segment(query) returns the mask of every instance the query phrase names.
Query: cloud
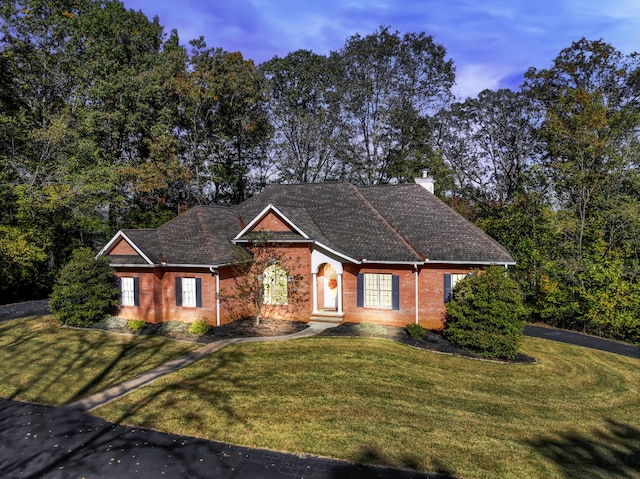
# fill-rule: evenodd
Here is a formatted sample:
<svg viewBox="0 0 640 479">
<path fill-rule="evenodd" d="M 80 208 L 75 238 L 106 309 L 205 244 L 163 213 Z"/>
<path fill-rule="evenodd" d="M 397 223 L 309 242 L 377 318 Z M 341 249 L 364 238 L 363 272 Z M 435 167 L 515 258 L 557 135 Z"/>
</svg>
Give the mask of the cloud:
<svg viewBox="0 0 640 479">
<path fill-rule="evenodd" d="M 402 33 L 427 33 L 447 49 L 448 55 L 456 64 L 459 90 L 462 95 L 477 93 L 486 88 L 519 87 L 523 74 L 529 67 L 548 68 L 561 49 L 584 37 L 593 40 L 602 38 L 624 53 L 631 53 L 640 43 L 640 11 L 635 0 L 614 0 L 595 2 L 580 0 L 488 0 L 481 2 L 474 0 L 237 0 L 182 0 L 179 4 L 171 0 L 123 0 L 127 8 L 141 9 L 150 17 L 157 15 L 167 31 L 176 27 L 183 43 L 203 35 L 209 47 L 242 52 L 243 56 L 259 63 L 303 48 L 324 55 L 340 49 L 351 35 L 371 33 L 381 26 L 387 26 Z"/>
</svg>

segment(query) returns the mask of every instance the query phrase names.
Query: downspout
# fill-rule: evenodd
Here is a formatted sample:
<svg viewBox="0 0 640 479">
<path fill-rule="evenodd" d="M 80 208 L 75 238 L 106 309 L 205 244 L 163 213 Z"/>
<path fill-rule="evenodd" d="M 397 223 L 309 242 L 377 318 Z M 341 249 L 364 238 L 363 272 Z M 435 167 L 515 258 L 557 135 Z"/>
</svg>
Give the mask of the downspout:
<svg viewBox="0 0 640 479">
<path fill-rule="evenodd" d="M 418 280 L 419 276 L 418 263 L 414 264 L 415 276 L 415 325 L 419 324 L 419 282 Z"/>
<path fill-rule="evenodd" d="M 220 283 L 219 272 L 215 267 L 211 266 L 210 269 L 212 275 L 215 275 L 216 281 L 216 326 L 220 327 Z"/>
</svg>

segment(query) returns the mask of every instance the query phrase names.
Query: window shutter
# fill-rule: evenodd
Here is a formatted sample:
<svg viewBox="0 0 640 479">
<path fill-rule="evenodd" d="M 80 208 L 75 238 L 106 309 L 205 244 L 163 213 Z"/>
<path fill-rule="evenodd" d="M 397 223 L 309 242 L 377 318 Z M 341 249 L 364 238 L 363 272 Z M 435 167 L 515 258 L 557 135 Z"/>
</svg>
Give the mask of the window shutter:
<svg viewBox="0 0 640 479">
<path fill-rule="evenodd" d="M 357 307 L 363 307 L 364 305 L 364 274 L 358 274 L 357 277 Z"/>
<path fill-rule="evenodd" d="M 119 292 L 120 296 L 119 295 L 120 301 L 121 303 L 122 299 L 122 294 L 121 277 L 116 275 L 115 277 L 114 275 L 114 283 Z"/>
<path fill-rule="evenodd" d="M 451 274 L 446 273 L 445 275 L 444 273 L 444 301 L 445 303 L 449 301 L 451 296 Z"/>
<path fill-rule="evenodd" d="M 195 278 L 196 286 L 196 307 L 201 308 L 202 306 L 202 293 L 201 282 L 201 278 Z"/>
<path fill-rule="evenodd" d="M 175 294 L 176 306 L 182 306 L 182 278 L 180 277 L 176 277 L 175 280 Z"/>
<path fill-rule="evenodd" d="M 135 277 L 133 278 L 134 288 L 134 306 L 139 306 L 140 304 L 140 300 L 139 281 L 139 277 Z"/>
<path fill-rule="evenodd" d="M 392 278 L 392 309 L 395 310 L 399 310 L 400 308 L 399 291 L 399 276 L 397 275 L 393 275 Z"/>
</svg>

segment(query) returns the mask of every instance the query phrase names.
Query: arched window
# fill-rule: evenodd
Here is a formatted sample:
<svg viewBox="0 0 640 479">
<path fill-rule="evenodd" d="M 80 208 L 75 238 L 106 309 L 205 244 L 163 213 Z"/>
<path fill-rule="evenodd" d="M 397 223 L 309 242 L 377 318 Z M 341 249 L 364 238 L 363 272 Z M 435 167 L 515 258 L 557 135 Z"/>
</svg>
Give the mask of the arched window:
<svg viewBox="0 0 640 479">
<path fill-rule="evenodd" d="M 288 276 L 286 270 L 277 264 L 273 264 L 265 269 L 263 275 L 263 300 L 264 304 L 279 305 L 284 305 L 288 304 L 288 291 L 287 282 Z"/>
</svg>

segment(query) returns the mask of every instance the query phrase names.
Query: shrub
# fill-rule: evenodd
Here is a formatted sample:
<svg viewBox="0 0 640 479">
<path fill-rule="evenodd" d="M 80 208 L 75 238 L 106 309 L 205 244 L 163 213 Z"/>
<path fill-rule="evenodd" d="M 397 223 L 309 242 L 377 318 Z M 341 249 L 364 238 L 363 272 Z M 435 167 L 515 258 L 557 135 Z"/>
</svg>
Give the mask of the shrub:
<svg viewBox="0 0 640 479">
<path fill-rule="evenodd" d="M 517 283 L 508 277 L 504 268 L 494 266 L 489 268 L 483 273 L 472 276 L 459 282 L 454 289 L 451 301 L 447 305 L 447 320 L 444 336 L 455 345 L 483 357 L 510 359 L 516 356 L 522 339 L 526 312 Z"/>
<path fill-rule="evenodd" d="M 193 322 L 188 329 L 188 334 L 201 335 L 205 334 L 210 330 L 211 326 L 208 323 L 207 318 L 203 318 Z"/>
<path fill-rule="evenodd" d="M 114 270 L 110 267 L 107 257 L 102 256 L 96 259 L 92 251 L 88 248 L 79 248 L 73 252 L 69 261 L 61 270 L 52 292 L 49 305 L 51 310 L 57 317 L 62 324 L 74 326 L 91 326 L 103 320 L 108 316 L 117 314 L 119 304 L 119 291 L 115 284 Z"/>
<path fill-rule="evenodd" d="M 127 321 L 124 319 L 115 316 L 111 316 L 93 325 L 97 328 L 108 330 L 112 330 L 123 329 L 127 327 Z"/>
<path fill-rule="evenodd" d="M 127 321 L 127 325 L 129 329 L 133 331 L 137 331 L 142 329 L 146 327 L 146 323 L 144 320 L 138 319 L 132 319 Z"/>
<path fill-rule="evenodd" d="M 183 333 L 187 332 L 189 325 L 186 323 L 181 321 L 177 321 L 169 321 L 162 323 L 159 329 L 160 334 Z"/>
<path fill-rule="evenodd" d="M 411 324 L 407 324 L 405 327 L 405 331 L 412 337 L 418 339 L 423 339 L 426 335 L 426 331 L 422 326 L 418 324 L 413 323 Z"/>
<path fill-rule="evenodd" d="M 386 329 L 382 326 L 376 324 L 370 323 L 361 323 L 354 327 L 354 331 L 361 336 L 386 336 Z"/>
</svg>

